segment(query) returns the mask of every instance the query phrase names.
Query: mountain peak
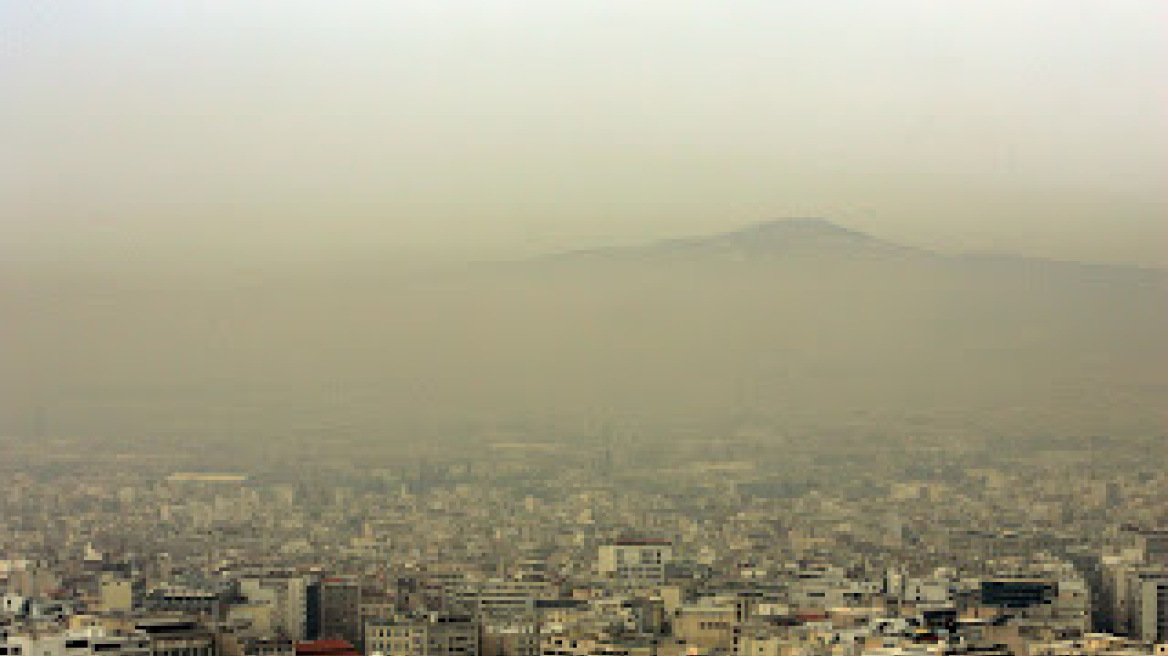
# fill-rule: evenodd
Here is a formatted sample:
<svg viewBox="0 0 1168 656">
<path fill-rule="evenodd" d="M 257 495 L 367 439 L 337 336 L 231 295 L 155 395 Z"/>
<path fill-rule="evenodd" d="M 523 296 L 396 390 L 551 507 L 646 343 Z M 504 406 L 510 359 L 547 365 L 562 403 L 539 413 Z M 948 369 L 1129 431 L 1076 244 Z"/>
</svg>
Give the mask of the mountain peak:
<svg viewBox="0 0 1168 656">
<path fill-rule="evenodd" d="M 640 245 L 576 251 L 562 255 L 572 259 L 614 258 L 628 261 L 669 259 L 674 260 L 765 261 L 790 258 L 825 257 L 881 257 L 915 255 L 924 252 L 896 244 L 818 217 L 797 217 L 763 221 L 724 232 L 667 239 Z"/>
<path fill-rule="evenodd" d="M 739 231 L 744 232 L 800 231 L 845 232 L 853 232 L 824 218 L 816 217 L 792 217 L 767 220 L 748 225 Z"/>
<path fill-rule="evenodd" d="M 799 217 L 769 220 L 749 225 L 734 231 L 712 237 L 737 237 L 753 239 L 772 239 L 818 237 L 847 237 L 863 239 L 874 239 L 867 235 L 832 222 L 826 219 L 813 217 Z"/>
<path fill-rule="evenodd" d="M 672 241 L 673 246 L 680 245 L 688 249 L 724 251 L 757 257 L 798 254 L 823 255 L 829 253 L 847 253 L 904 251 L 903 247 L 898 246 L 862 232 L 851 229 L 821 218 L 789 218 L 759 222 L 733 231 Z"/>
</svg>

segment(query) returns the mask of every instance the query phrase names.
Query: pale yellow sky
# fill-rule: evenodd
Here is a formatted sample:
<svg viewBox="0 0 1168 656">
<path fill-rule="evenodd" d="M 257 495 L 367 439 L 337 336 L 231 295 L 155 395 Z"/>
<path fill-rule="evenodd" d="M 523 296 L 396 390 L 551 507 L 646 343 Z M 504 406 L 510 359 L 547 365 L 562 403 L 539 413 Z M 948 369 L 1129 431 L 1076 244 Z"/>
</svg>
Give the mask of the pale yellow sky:
<svg viewBox="0 0 1168 656">
<path fill-rule="evenodd" d="M 542 0 L 450 0 L 446 2 L 154 2 L 0 3 L 0 255 L 4 260 L 97 265 L 202 266 L 244 260 L 277 263 L 503 257 L 722 230 L 786 216 L 820 216 L 897 241 L 950 251 L 995 250 L 1066 259 L 1168 265 L 1165 183 L 1168 178 L 1168 4 L 1158 2 L 1028 1 L 755 2 L 743 0 L 546 2 Z"/>
</svg>

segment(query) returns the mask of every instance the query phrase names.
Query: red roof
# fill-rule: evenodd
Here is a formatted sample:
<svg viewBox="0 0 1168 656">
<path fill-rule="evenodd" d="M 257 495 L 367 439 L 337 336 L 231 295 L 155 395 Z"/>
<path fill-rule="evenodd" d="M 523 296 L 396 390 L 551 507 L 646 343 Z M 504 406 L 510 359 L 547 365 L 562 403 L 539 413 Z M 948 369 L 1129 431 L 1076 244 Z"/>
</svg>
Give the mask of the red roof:
<svg viewBox="0 0 1168 656">
<path fill-rule="evenodd" d="M 352 644 L 347 641 L 341 640 L 320 640 L 297 643 L 296 652 L 297 656 L 360 656 Z"/>
</svg>

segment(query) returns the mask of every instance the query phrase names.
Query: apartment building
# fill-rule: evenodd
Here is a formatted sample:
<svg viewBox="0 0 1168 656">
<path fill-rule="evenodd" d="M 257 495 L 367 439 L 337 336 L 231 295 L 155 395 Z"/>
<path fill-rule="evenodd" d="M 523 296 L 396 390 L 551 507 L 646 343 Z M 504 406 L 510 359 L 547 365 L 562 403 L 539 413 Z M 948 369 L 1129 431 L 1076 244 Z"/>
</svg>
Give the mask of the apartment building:
<svg viewBox="0 0 1168 656">
<path fill-rule="evenodd" d="M 367 620 L 365 626 L 365 637 L 366 653 L 388 656 L 478 656 L 480 651 L 480 623 L 470 615 L 442 612 L 416 612 L 396 614 L 387 618 Z"/>
<path fill-rule="evenodd" d="M 602 577 L 632 585 L 659 585 L 666 580 L 666 567 L 672 562 L 673 556 L 672 544 L 667 541 L 647 540 L 621 540 L 609 544 L 601 545 L 599 549 L 598 570 Z"/>
</svg>

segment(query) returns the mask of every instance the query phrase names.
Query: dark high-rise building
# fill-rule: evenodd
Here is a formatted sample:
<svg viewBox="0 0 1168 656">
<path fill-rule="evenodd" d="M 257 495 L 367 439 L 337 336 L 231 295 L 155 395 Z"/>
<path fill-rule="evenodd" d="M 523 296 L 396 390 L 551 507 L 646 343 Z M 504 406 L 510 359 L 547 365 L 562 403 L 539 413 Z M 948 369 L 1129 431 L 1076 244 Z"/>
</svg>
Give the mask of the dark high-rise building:
<svg viewBox="0 0 1168 656">
<path fill-rule="evenodd" d="M 1058 595 L 1057 585 L 1049 581 L 1034 579 L 989 579 L 981 582 L 980 591 L 981 604 L 988 606 L 1009 609 L 1023 609 L 1042 604 L 1051 604 Z"/>
<path fill-rule="evenodd" d="M 330 577 L 322 580 L 320 586 L 320 629 L 318 640 L 345 640 L 357 647 L 361 652 L 363 643 L 363 630 L 360 613 L 361 591 L 359 580 L 352 577 Z"/>
<path fill-rule="evenodd" d="M 306 603 L 305 607 L 306 615 L 305 621 L 306 633 L 306 640 L 311 641 L 319 640 L 321 628 L 321 597 L 322 583 L 318 580 L 312 580 L 307 584 L 306 591 Z"/>
</svg>

